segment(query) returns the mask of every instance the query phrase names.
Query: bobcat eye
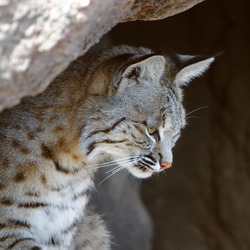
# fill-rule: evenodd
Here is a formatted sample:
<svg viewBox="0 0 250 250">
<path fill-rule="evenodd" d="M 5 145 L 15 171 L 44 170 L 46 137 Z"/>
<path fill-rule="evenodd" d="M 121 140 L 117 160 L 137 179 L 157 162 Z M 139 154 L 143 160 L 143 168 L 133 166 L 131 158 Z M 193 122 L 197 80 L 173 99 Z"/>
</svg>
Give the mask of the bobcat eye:
<svg viewBox="0 0 250 250">
<path fill-rule="evenodd" d="M 152 136 L 154 136 L 155 139 L 159 141 L 160 140 L 160 136 L 159 132 L 157 128 L 152 126 L 147 126 L 148 133 Z"/>
<path fill-rule="evenodd" d="M 151 126 L 147 126 L 148 133 L 151 135 L 155 134 L 156 132 L 157 134 L 157 129 L 155 127 Z"/>
</svg>

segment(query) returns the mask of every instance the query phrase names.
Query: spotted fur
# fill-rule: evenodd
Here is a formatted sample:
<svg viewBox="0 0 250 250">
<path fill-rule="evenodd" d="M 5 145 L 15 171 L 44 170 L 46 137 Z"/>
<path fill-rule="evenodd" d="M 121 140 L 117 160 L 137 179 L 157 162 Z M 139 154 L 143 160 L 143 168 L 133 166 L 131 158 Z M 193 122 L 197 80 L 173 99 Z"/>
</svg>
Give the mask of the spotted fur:
<svg viewBox="0 0 250 250">
<path fill-rule="evenodd" d="M 173 163 L 171 150 L 180 135 L 180 131 L 185 125 L 185 112 L 182 105 L 182 86 L 193 77 L 203 73 L 214 58 L 183 57 L 170 55 L 158 55 L 148 49 L 119 46 L 95 56 L 87 56 L 77 59 L 70 67 L 54 80 L 40 96 L 24 98 L 21 104 L 9 110 L 2 111 L 0 118 L 0 249 L 34 250 L 80 249 L 98 250 L 110 249 L 109 234 L 101 219 L 86 208 L 90 196 L 93 189 L 93 176 L 97 169 L 109 165 L 102 163 L 109 156 L 120 165 L 119 169 L 125 169 L 138 178 L 146 178 L 162 170 L 161 163 L 166 162 Z M 184 66 L 180 65 L 184 60 Z"/>
</svg>

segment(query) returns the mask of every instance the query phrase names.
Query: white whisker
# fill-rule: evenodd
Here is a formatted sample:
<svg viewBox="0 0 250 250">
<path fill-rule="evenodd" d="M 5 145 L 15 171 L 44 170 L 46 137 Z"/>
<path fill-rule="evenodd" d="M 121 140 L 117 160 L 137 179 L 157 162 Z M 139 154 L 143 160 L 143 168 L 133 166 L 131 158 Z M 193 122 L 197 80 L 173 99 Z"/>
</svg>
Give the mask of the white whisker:
<svg viewBox="0 0 250 250">
<path fill-rule="evenodd" d="M 209 106 L 204 106 L 197 108 L 191 111 L 186 114 L 186 117 L 191 114 L 197 111 L 202 109 L 209 108 Z"/>
<path fill-rule="evenodd" d="M 115 164 L 122 164 L 127 162 L 128 160 L 128 162 L 132 160 L 134 160 L 137 158 L 135 157 L 127 157 L 123 158 L 116 160 L 111 161 L 102 163 L 97 165 L 98 170 L 100 168 L 108 167 L 111 166 Z"/>
<path fill-rule="evenodd" d="M 105 181 L 110 178 L 117 173 L 126 168 L 126 167 L 118 165 L 119 166 L 116 166 L 113 168 L 107 171 L 105 174 L 107 174 L 111 172 L 111 174 L 109 175 L 101 181 L 98 185 L 102 184 Z M 134 163 L 136 162 L 136 158 L 134 157 L 132 158 L 131 156 L 131 159 L 127 159 L 126 161 L 122 162 L 123 164 L 130 163 Z"/>
<path fill-rule="evenodd" d="M 188 119 L 193 118 L 197 119 L 201 119 L 201 117 L 195 116 L 190 116 L 186 117 Z"/>
<path fill-rule="evenodd" d="M 105 172 L 105 174 L 110 174 L 108 173 L 113 172 L 122 167 L 120 166 L 121 165 L 117 166 Z"/>
<path fill-rule="evenodd" d="M 119 167 L 124 167 L 119 165 L 117 166 L 116 166 L 113 168 L 105 172 L 105 174 L 107 174 L 111 172 L 114 172 L 115 170 L 121 168 Z M 123 164 L 127 164 L 128 163 L 133 164 L 137 161 L 134 160 L 130 161 L 132 160 L 128 160 L 124 162 L 121 163 Z"/>
<path fill-rule="evenodd" d="M 88 165 L 89 168 L 95 167 L 100 168 L 104 167 L 108 166 L 106 167 L 112 166 L 112 165 L 120 162 L 121 161 L 128 159 L 132 159 L 134 157 L 125 157 L 117 160 L 113 160 L 108 162 L 99 163 L 91 165 Z"/>
<path fill-rule="evenodd" d="M 119 168 L 114 171 L 100 182 L 98 185 L 99 186 L 100 185 L 105 181 L 120 171 L 124 169 L 124 167 L 119 166 Z"/>
</svg>

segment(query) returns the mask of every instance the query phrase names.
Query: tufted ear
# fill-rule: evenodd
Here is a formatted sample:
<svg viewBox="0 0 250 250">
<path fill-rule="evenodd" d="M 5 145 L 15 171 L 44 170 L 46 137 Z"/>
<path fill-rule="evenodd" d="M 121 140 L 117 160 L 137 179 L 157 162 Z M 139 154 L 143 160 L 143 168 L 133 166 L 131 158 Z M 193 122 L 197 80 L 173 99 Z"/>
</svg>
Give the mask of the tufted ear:
<svg viewBox="0 0 250 250">
<path fill-rule="evenodd" d="M 196 56 L 182 55 L 175 54 L 171 54 L 166 57 L 166 74 L 169 81 L 169 82 L 178 86 L 184 86 L 188 84 L 192 79 L 200 76 L 209 68 L 210 64 L 214 61 L 215 57 Z"/>
<path fill-rule="evenodd" d="M 162 76 L 165 70 L 165 57 L 160 55 L 148 55 L 144 56 L 133 56 L 129 62 L 124 66 L 120 69 L 120 79 L 114 83 L 114 87 L 116 88 L 118 94 L 124 91 L 127 87 L 135 85 L 143 82 L 143 79 L 148 78 L 153 80 L 158 79 Z"/>
</svg>

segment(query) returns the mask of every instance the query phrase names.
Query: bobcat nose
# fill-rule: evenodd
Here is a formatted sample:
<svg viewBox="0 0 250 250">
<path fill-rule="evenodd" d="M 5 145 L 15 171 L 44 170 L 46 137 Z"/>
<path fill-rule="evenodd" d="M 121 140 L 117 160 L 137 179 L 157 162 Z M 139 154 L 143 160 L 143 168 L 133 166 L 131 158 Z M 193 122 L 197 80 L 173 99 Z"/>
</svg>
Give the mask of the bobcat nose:
<svg viewBox="0 0 250 250">
<path fill-rule="evenodd" d="M 172 163 L 168 162 L 161 162 L 160 166 L 161 164 L 161 170 L 166 169 L 171 167 Z"/>
</svg>

